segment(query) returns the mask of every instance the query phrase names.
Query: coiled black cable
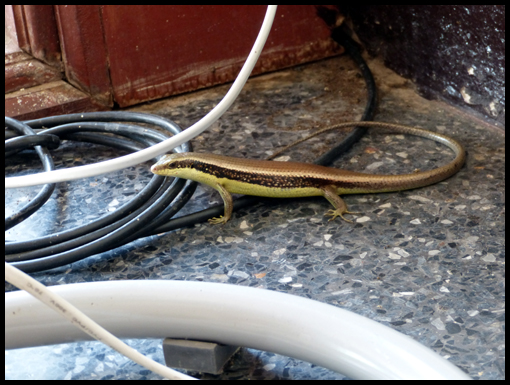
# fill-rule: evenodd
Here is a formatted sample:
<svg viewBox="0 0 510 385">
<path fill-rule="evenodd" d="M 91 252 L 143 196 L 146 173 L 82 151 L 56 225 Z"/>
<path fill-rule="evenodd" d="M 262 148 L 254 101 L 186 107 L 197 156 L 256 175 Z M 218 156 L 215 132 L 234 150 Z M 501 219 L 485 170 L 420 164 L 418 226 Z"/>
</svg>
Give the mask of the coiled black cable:
<svg viewBox="0 0 510 385">
<path fill-rule="evenodd" d="M 166 222 L 190 199 L 196 187 L 196 183 L 182 180 L 175 180 L 154 175 L 146 187 L 131 200 L 112 213 L 106 215 L 86 225 L 29 241 L 6 243 L 6 261 L 26 272 L 46 270 L 71 263 L 87 257 L 122 245 L 140 237 L 150 235 L 153 229 Z M 138 151 L 170 137 L 155 130 L 117 122 L 135 122 L 155 125 L 174 135 L 182 130 L 174 123 L 161 117 L 145 114 L 125 112 L 97 112 L 95 113 L 73 114 L 52 117 L 29 121 L 22 123 L 6 117 L 6 127 L 24 127 L 25 132 L 45 126 L 44 135 L 52 135 L 63 139 L 84 141 L 113 147 L 130 151 Z M 183 144 L 179 151 L 191 151 L 190 144 Z M 41 207 L 45 200 L 38 199 L 36 204 Z M 21 148 L 14 139 L 9 143 L 15 143 L 17 150 Z M 18 212 L 12 216 L 19 217 Z"/>
<path fill-rule="evenodd" d="M 32 240 L 20 242 L 6 242 L 6 261 L 26 272 L 42 271 L 65 265 L 120 246 L 139 238 L 161 233 L 196 224 L 215 216 L 223 215 L 224 205 L 220 204 L 202 211 L 170 220 L 191 197 L 196 187 L 195 181 L 171 180 L 155 175 L 142 191 L 131 200 L 113 212 L 83 226 Z M 34 146 L 40 157 L 48 161 L 44 154 L 49 155 L 44 146 L 55 148 L 62 139 L 73 140 L 105 145 L 123 150 L 136 151 L 168 138 L 158 131 L 131 125 L 110 122 L 135 122 L 152 124 L 174 134 L 180 132 L 179 126 L 163 117 L 145 114 L 126 112 L 97 112 L 90 113 L 63 115 L 21 122 L 6 117 L 6 126 L 25 135 L 6 141 L 6 156 Z M 375 111 L 376 94 L 375 83 L 371 73 L 354 42 L 338 27 L 333 30 L 332 38 L 343 46 L 360 68 L 367 85 L 367 103 L 362 120 L 371 120 Z M 366 129 L 358 127 L 346 136 L 340 143 L 317 160 L 316 164 L 327 165 L 344 153 L 363 135 Z M 30 215 L 47 200 L 53 191 L 54 185 L 44 186 L 30 207 L 8 217 L 10 227 L 19 223 Z M 266 198 L 245 196 L 234 201 L 234 210 L 254 204 Z M 190 144 L 183 144 L 180 151 L 191 151 Z M 54 165 L 47 163 L 44 170 L 51 170 Z M 34 136 L 34 130 L 41 132 Z"/>
</svg>

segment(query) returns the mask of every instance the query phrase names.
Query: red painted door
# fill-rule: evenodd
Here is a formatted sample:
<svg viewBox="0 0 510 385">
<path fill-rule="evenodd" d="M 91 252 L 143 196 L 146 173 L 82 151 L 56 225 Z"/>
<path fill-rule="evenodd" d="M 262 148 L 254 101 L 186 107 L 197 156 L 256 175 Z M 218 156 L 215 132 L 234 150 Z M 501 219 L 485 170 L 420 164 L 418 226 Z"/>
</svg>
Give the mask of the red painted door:
<svg viewBox="0 0 510 385">
<path fill-rule="evenodd" d="M 266 9 L 266 5 L 56 5 L 67 78 L 81 88 L 87 90 L 105 103 L 110 103 L 112 99 L 122 107 L 230 81 L 235 78 L 248 54 L 260 28 Z M 329 37 L 330 33 L 324 22 L 317 16 L 315 5 L 281 5 L 278 9 L 271 33 L 254 72 L 258 74 L 338 54 L 342 50 Z"/>
<path fill-rule="evenodd" d="M 28 118 L 53 114 L 112 108 L 116 105 L 124 107 L 234 80 L 245 60 L 256 38 L 266 11 L 266 5 L 19 5 L 13 6 L 19 45 L 24 52 L 16 52 L 6 57 L 6 91 L 6 115 Z M 322 19 L 317 16 L 316 5 L 279 5 L 269 38 L 252 74 L 258 74 L 328 57 L 344 51 L 330 37 L 330 31 Z"/>
</svg>

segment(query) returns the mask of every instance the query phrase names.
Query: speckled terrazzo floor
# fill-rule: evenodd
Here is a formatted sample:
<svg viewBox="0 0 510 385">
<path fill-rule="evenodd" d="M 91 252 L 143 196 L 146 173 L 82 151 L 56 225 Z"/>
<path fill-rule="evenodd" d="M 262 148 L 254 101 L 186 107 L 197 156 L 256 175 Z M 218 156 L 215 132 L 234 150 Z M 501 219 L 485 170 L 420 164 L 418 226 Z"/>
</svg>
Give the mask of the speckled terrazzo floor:
<svg viewBox="0 0 510 385">
<path fill-rule="evenodd" d="M 380 322 L 411 337 L 445 357 L 475 379 L 503 379 L 505 370 L 504 271 L 504 135 L 497 129 L 439 102 L 425 100 L 415 94 L 409 83 L 372 61 L 380 98 L 376 120 L 415 125 L 449 134 L 463 143 L 468 151 L 467 164 L 457 175 L 437 185 L 407 192 L 348 196 L 344 199 L 351 210 L 363 212 L 352 224 L 337 220 L 330 222 L 323 216 L 330 204 L 322 198 L 269 201 L 235 213 L 231 221 L 222 227 L 205 224 L 141 240 L 68 266 L 32 275 L 46 285 L 91 281 L 131 279 L 165 279 L 222 282 L 285 292 L 335 305 Z M 253 78 L 230 111 L 208 131 L 193 141 L 195 151 L 264 159 L 273 150 L 316 128 L 340 121 L 359 120 L 365 103 L 364 83 L 347 57 L 339 57 Z M 121 204 L 150 179 L 148 164 L 120 172 L 59 185 L 51 202 L 29 220 L 5 234 L 8 239 L 25 239 L 83 223 Z M 6 379 L 156 379 L 160 378 L 95 342 L 79 343 L 6 351 Z M 448 149 L 432 142 L 410 137 L 371 133 L 334 164 L 338 167 L 373 173 L 404 173 L 432 168 L 452 158 Z M 236 355 L 222 376 L 202 375 L 203 379 L 343 379 L 343 375 L 286 357 L 244 348 Z M 140 106 L 130 110 L 163 115 L 185 128 L 204 116 L 226 93 L 226 85 Z M 70 144 L 55 153 L 57 166 L 82 164 L 117 155 L 114 150 Z M 326 150 L 340 134 L 336 133 L 291 150 L 288 154 L 293 160 L 310 161 Z M 200 187 L 182 213 L 192 212 L 221 201 L 215 190 Z M 128 343 L 161 363 L 163 359 L 160 341 L 134 340 Z M 6 190 L 6 210 L 31 196 L 29 190 Z"/>
</svg>

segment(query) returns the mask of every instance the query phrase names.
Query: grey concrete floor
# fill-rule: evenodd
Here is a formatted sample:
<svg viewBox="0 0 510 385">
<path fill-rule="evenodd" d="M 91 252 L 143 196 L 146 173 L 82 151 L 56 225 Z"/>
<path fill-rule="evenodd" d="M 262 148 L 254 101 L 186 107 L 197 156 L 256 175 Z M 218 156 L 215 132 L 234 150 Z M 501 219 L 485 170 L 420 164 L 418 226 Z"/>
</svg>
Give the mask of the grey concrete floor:
<svg viewBox="0 0 510 385">
<path fill-rule="evenodd" d="M 425 100 L 415 93 L 411 84 L 373 60 L 368 63 L 375 73 L 380 101 L 375 120 L 413 125 L 448 134 L 461 142 L 468 151 L 467 163 L 458 174 L 436 185 L 406 192 L 348 196 L 344 198 L 351 211 L 360 211 L 353 224 L 338 220 L 330 222 L 323 215 L 330 207 L 324 198 L 290 199 L 266 202 L 235 212 L 231 221 L 221 227 L 204 224 L 139 240 L 128 245 L 52 271 L 33 274 L 40 282 L 50 285 L 88 281 L 131 279 L 169 279 L 218 282 L 275 290 L 322 301 L 373 319 L 401 332 L 426 345 L 476 379 L 504 379 L 505 363 L 504 281 L 505 277 L 504 132 L 441 102 Z M 342 56 L 252 78 L 232 108 L 213 126 L 193 141 L 195 151 L 263 159 L 276 149 L 314 130 L 337 122 L 360 119 L 365 103 L 365 84 L 348 57 Z M 159 376 L 142 369 L 94 341 L 6 351 L 6 378 L 71 379 L 155 379 Z M 371 173 L 399 174 L 434 168 L 452 158 L 450 150 L 436 143 L 412 137 L 372 132 L 333 165 L 340 168 Z M 104 212 L 115 199 L 120 205 L 130 197 L 122 194 L 127 185 L 143 185 L 150 178 L 149 163 L 114 174 L 67 184 L 66 211 L 62 214 L 62 198 L 46 205 L 51 212 L 59 211 L 59 226 L 70 228 Z M 221 376 L 200 375 L 205 379 L 340 379 L 344 376 L 305 362 L 243 347 Z M 185 128 L 203 117 L 223 97 L 229 86 L 225 85 L 134 107 L 129 110 L 166 116 Z M 333 133 L 289 150 L 289 159 L 310 162 L 338 141 L 342 133 Z M 54 226 L 43 211 L 5 235 L 17 239 L 50 232 Z M 88 146 L 69 145 L 73 153 L 63 153 L 61 161 L 68 165 L 118 155 L 112 150 L 95 150 Z M 222 201 L 216 191 L 200 185 L 194 196 L 179 215 L 199 210 Z M 129 344 L 162 363 L 161 341 L 131 340 Z M 8 205 L 25 193 L 5 192 Z"/>
</svg>

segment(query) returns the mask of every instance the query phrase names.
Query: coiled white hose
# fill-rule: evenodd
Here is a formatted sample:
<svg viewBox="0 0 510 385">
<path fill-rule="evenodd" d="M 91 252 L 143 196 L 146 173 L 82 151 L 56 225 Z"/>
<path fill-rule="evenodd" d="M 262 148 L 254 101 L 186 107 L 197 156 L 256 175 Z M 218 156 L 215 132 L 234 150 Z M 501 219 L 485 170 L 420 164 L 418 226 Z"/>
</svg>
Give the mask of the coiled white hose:
<svg viewBox="0 0 510 385">
<path fill-rule="evenodd" d="M 339 308 L 308 299 L 267 290 L 216 283 L 148 280 L 144 281 L 113 281 L 73 284 L 49 288 L 62 296 L 119 338 L 158 338 L 173 337 L 211 341 L 269 351 L 303 360 L 334 370 L 355 379 L 470 379 L 461 370 L 434 352 L 409 337 L 369 319 Z M 6 293 L 5 348 L 16 348 L 61 343 L 87 339 L 88 337 L 54 312 L 24 292 Z"/>
</svg>

